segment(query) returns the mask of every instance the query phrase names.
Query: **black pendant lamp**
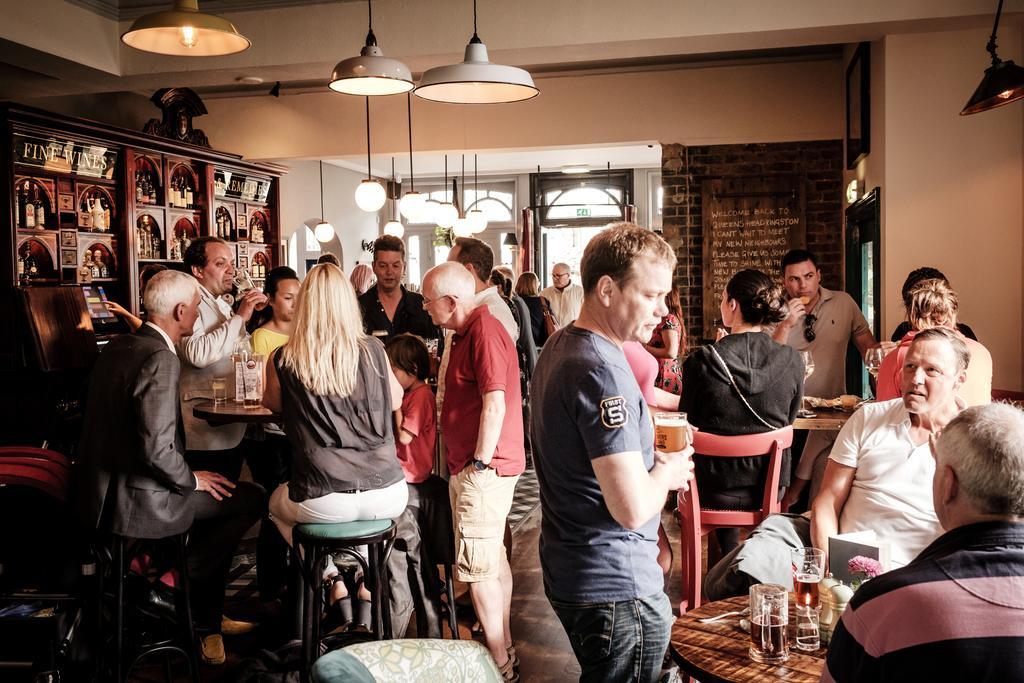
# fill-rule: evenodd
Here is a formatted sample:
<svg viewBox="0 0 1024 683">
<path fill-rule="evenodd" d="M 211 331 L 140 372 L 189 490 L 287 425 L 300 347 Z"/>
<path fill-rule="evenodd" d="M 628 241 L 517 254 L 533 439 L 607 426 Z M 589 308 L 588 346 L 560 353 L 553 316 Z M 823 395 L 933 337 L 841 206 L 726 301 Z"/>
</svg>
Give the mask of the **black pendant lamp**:
<svg viewBox="0 0 1024 683">
<path fill-rule="evenodd" d="M 1018 66 L 1011 60 L 1002 61 L 996 54 L 996 39 L 1003 0 L 999 0 L 996 17 L 991 35 L 985 49 L 991 54 L 992 65 L 986 69 L 982 81 L 960 113 L 962 115 L 975 114 L 1013 102 L 1024 97 L 1024 68 Z"/>
</svg>

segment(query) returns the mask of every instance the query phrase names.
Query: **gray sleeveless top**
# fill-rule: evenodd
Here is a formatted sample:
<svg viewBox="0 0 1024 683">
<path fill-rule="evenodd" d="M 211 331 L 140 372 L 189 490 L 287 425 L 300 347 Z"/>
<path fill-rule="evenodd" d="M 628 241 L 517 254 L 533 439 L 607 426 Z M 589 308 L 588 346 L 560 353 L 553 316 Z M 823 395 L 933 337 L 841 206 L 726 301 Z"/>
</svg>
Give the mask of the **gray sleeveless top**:
<svg viewBox="0 0 1024 683">
<path fill-rule="evenodd" d="M 297 503 L 334 492 L 364 491 L 385 488 L 404 478 L 396 453 L 392 416 L 393 409 L 387 373 L 388 360 L 383 346 L 379 340 L 371 338 L 359 349 L 359 363 L 354 391 L 348 397 L 316 396 L 305 387 L 290 369 L 283 365 L 280 352 L 274 355 L 274 362 L 281 385 L 283 424 L 292 447 L 292 457 L 289 498 Z"/>
</svg>

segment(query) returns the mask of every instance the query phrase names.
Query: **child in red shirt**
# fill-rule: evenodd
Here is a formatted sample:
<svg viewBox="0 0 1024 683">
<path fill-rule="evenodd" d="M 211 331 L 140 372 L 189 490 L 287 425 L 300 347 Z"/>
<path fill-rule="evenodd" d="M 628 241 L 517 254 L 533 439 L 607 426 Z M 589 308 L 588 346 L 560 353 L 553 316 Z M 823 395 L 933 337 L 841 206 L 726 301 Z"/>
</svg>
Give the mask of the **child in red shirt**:
<svg viewBox="0 0 1024 683">
<path fill-rule="evenodd" d="M 392 621 L 396 626 L 396 637 L 402 637 L 414 607 L 417 617 L 417 631 L 420 637 L 441 638 L 441 587 L 437 570 L 437 564 L 454 564 L 454 548 L 451 511 L 447 482 L 433 473 L 436 438 L 436 403 L 432 389 L 424 381 L 429 375 L 431 367 L 427 348 L 420 338 L 407 333 L 393 337 L 385 346 L 395 375 L 404 391 L 401 409 L 396 412 L 396 440 L 397 454 L 409 488 L 409 501 L 406 510 L 396 521 L 398 539 L 389 558 Z"/>
<path fill-rule="evenodd" d="M 411 484 L 422 483 L 428 479 L 433 470 L 436 436 L 436 404 L 433 391 L 425 382 L 430 370 L 429 356 L 425 344 L 416 336 L 406 333 L 395 337 L 387 343 L 386 348 L 395 375 L 404 391 L 401 407 L 396 416 L 396 441 L 397 453 L 407 482 Z"/>
</svg>

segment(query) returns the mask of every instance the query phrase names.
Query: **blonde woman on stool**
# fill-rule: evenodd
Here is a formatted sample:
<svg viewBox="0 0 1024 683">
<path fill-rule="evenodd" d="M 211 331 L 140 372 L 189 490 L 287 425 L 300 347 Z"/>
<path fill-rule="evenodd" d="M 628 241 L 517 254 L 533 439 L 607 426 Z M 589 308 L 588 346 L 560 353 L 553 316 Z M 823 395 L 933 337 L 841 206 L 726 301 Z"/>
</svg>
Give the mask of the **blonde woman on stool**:
<svg viewBox="0 0 1024 683">
<path fill-rule="evenodd" d="M 409 495 L 396 452 L 392 413 L 401 403 L 403 391 L 391 368 L 382 342 L 364 333 L 353 286 L 338 267 L 320 264 L 309 271 L 300 288 L 292 336 L 268 361 L 264 406 L 282 414 L 284 429 L 291 443 L 293 456 L 290 480 L 276 489 L 270 499 L 270 514 L 285 540 L 292 545 L 292 529 L 296 523 L 332 523 L 397 518 L 405 509 Z M 328 560 L 323 579 L 333 583 L 331 603 L 349 595 L 336 567 Z M 369 594 L 360 588 L 361 599 L 369 599 Z"/>
</svg>

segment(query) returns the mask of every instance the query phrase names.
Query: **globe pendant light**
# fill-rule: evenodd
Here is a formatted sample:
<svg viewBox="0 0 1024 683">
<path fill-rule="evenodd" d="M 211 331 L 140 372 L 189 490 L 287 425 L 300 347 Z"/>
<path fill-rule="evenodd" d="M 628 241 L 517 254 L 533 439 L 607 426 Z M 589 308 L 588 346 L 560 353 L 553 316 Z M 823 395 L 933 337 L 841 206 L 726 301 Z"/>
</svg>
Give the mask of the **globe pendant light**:
<svg viewBox="0 0 1024 683">
<path fill-rule="evenodd" d="M 474 208 L 466 213 L 466 217 L 469 221 L 471 232 L 475 234 L 482 232 L 486 229 L 488 221 L 483 211 L 478 208 Z M 479 195 L 477 170 L 478 172 L 477 159 L 477 155 L 474 153 L 474 206 L 479 206 L 480 197 Z"/>
<path fill-rule="evenodd" d="M 424 72 L 419 84 L 414 91 L 416 95 L 428 100 L 451 103 L 478 104 L 505 103 L 527 100 L 540 93 L 528 71 L 515 67 L 489 63 L 486 47 L 477 34 L 477 17 L 476 0 L 473 0 L 473 34 L 465 50 L 463 63 L 431 68 Z"/>
<path fill-rule="evenodd" d="M 369 96 L 366 99 L 367 158 L 368 178 L 361 181 L 355 192 L 355 200 L 358 207 L 362 210 L 370 213 L 377 212 L 386 203 L 386 192 L 382 185 L 372 177 L 370 146 L 370 131 Z"/>
<path fill-rule="evenodd" d="M 174 9 L 147 14 L 137 19 L 121 37 L 123 43 L 138 50 L 165 55 L 202 57 L 234 54 L 248 49 L 252 43 L 239 33 L 235 26 L 225 18 L 199 11 L 197 0 L 174 0 Z"/>
<path fill-rule="evenodd" d="M 397 201 L 393 192 L 391 206 L 391 220 L 383 227 L 383 234 L 401 238 L 404 234 L 404 226 L 397 218 Z M 393 156 L 392 161 L 392 173 L 391 180 L 392 188 L 395 188 L 395 165 Z"/>
<path fill-rule="evenodd" d="M 321 159 L 319 163 L 320 179 L 320 190 L 321 218 L 314 228 L 314 236 L 320 243 L 325 243 L 333 239 L 335 235 L 335 229 L 330 223 L 326 221 L 324 210 L 323 173 L 323 163 Z"/>
<path fill-rule="evenodd" d="M 367 96 L 392 95 L 410 91 L 414 84 L 408 67 L 401 61 L 385 57 L 378 46 L 372 27 L 372 1 L 368 0 L 368 23 L 369 27 L 365 45 L 358 56 L 343 60 L 335 66 L 329 87 L 338 92 L 354 95 Z"/>
<path fill-rule="evenodd" d="M 992 64 L 985 72 L 981 82 L 961 112 L 960 115 L 970 115 L 1004 105 L 1024 97 L 1024 68 L 1018 66 L 1011 60 L 1002 61 L 996 54 L 996 39 L 1003 1 L 999 0 L 995 21 L 991 35 L 986 47 L 992 58 Z"/>
<path fill-rule="evenodd" d="M 434 218 L 437 225 L 443 228 L 451 228 L 458 217 L 459 213 L 452 202 L 447 201 L 440 204 L 437 208 Z M 444 157 L 444 166 L 445 170 L 444 177 L 444 186 L 447 190 L 447 154 Z"/>
<path fill-rule="evenodd" d="M 411 221 L 424 222 L 424 217 L 426 195 L 416 192 L 414 188 L 413 155 L 411 111 L 411 94 L 407 93 L 407 103 L 410 171 L 409 175 L 410 191 L 404 194 L 400 200 L 399 207 L 402 216 Z"/>
</svg>

